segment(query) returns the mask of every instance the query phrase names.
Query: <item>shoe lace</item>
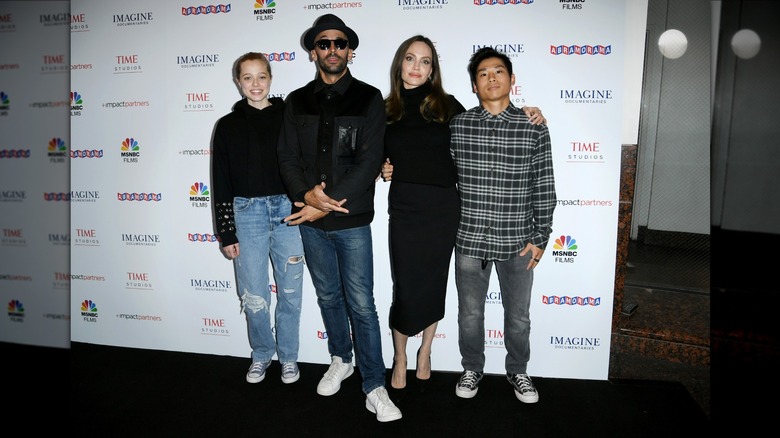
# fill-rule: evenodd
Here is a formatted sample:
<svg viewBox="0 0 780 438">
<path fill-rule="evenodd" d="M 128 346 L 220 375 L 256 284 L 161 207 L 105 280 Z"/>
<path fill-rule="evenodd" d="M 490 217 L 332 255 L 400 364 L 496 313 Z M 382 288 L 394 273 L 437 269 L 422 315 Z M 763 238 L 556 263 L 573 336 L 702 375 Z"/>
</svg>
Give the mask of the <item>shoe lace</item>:
<svg viewBox="0 0 780 438">
<path fill-rule="evenodd" d="M 336 380 L 336 376 L 338 375 L 340 371 L 346 364 L 343 363 L 333 362 L 328 369 L 325 374 L 324 377 L 326 380 L 331 381 Z"/>
<path fill-rule="evenodd" d="M 256 373 L 261 374 L 263 373 L 266 366 L 266 364 L 262 362 L 254 362 L 251 367 L 250 372 L 251 373 Z"/>
<path fill-rule="evenodd" d="M 282 364 L 282 374 L 285 375 L 292 375 L 296 374 L 296 367 L 294 362 L 287 362 Z"/>
<path fill-rule="evenodd" d="M 461 386 L 471 387 L 476 384 L 477 378 L 478 377 L 477 373 L 476 373 L 472 371 L 466 371 L 462 377 L 461 380 Z"/>
<path fill-rule="evenodd" d="M 513 377 L 515 383 L 519 388 L 522 393 L 531 392 L 535 392 L 535 389 L 531 381 L 530 377 L 524 374 L 518 374 Z"/>
</svg>

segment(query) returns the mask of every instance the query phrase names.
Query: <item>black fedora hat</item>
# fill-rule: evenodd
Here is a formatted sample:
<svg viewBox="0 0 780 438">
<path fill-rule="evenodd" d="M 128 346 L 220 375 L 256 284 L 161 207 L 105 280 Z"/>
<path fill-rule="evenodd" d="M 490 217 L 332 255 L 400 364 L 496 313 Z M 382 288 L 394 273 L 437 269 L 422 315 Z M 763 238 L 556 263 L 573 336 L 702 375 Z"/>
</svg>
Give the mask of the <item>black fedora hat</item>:
<svg viewBox="0 0 780 438">
<path fill-rule="evenodd" d="M 307 30 L 303 38 L 304 47 L 308 50 L 313 50 L 315 43 L 314 38 L 320 33 L 326 30 L 338 30 L 342 32 L 346 35 L 349 42 L 349 48 L 356 49 L 359 43 L 359 39 L 356 33 L 350 28 L 338 17 L 332 14 L 326 14 L 321 16 L 315 21 L 314 26 Z"/>
</svg>

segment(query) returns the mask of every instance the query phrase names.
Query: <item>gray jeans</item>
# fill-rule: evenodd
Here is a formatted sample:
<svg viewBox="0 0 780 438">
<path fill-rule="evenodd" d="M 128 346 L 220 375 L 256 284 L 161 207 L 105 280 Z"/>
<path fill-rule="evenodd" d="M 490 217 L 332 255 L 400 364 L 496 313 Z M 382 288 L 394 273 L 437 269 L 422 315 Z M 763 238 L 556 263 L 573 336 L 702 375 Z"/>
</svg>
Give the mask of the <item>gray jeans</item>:
<svg viewBox="0 0 780 438">
<path fill-rule="evenodd" d="M 492 268 L 495 264 L 504 310 L 504 343 L 507 353 L 505 363 L 506 372 L 514 374 L 525 373 L 530 356 L 530 316 L 529 311 L 533 278 L 533 270 L 526 270 L 529 261 L 532 256 L 530 252 L 525 256 L 517 255 L 506 261 L 488 261 L 483 270 L 483 261 L 462 255 L 456 249 L 455 274 L 458 297 L 459 348 L 462 357 L 461 364 L 465 370 L 483 372 L 485 363 L 485 305 Z"/>
</svg>

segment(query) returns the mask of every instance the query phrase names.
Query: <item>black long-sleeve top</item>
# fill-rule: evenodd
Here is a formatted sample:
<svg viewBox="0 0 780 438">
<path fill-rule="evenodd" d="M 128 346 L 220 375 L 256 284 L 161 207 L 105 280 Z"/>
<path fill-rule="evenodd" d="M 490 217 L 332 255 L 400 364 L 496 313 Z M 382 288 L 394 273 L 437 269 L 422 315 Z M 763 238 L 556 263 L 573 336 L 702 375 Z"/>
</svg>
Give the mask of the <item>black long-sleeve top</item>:
<svg viewBox="0 0 780 438">
<path fill-rule="evenodd" d="M 213 141 L 212 174 L 212 197 L 216 220 L 217 233 L 224 247 L 238 242 L 234 221 L 233 200 L 236 196 L 248 198 L 287 194 L 279 170 L 277 154 L 277 142 L 283 121 L 284 101 L 276 96 L 269 98 L 271 105 L 261 110 L 251 107 L 245 98 L 237 102 L 230 113 L 226 114 L 217 121 Z"/>
<path fill-rule="evenodd" d="M 385 135 L 385 151 L 393 166 L 393 181 L 451 187 L 457 183 L 457 172 L 450 151 L 450 131 L 448 122 L 442 123 L 426 121 L 420 113 L 420 104 L 430 91 L 430 84 L 427 83 L 413 89 L 402 89 L 401 93 L 404 104 L 404 114 L 400 121 L 387 125 Z M 450 104 L 455 110 L 455 114 L 466 110 L 455 97 L 450 95 Z"/>
</svg>

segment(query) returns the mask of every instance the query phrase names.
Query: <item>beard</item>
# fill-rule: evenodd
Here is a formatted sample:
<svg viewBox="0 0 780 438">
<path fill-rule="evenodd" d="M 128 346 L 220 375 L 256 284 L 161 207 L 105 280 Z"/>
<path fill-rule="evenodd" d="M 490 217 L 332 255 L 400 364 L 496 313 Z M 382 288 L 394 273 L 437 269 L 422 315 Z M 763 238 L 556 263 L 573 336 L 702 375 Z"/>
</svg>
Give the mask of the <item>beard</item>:
<svg viewBox="0 0 780 438">
<path fill-rule="evenodd" d="M 343 73 L 346 69 L 347 65 L 346 58 L 342 57 L 337 54 L 335 56 L 340 61 L 336 64 L 331 64 L 326 60 L 331 57 L 329 56 L 318 59 L 318 64 L 321 69 L 328 74 L 332 74 L 337 75 Z"/>
</svg>

